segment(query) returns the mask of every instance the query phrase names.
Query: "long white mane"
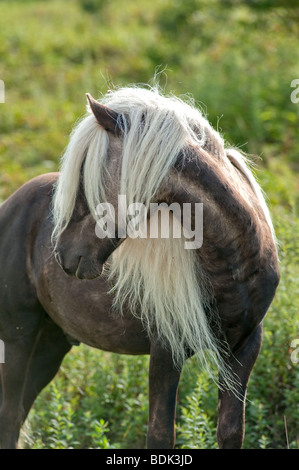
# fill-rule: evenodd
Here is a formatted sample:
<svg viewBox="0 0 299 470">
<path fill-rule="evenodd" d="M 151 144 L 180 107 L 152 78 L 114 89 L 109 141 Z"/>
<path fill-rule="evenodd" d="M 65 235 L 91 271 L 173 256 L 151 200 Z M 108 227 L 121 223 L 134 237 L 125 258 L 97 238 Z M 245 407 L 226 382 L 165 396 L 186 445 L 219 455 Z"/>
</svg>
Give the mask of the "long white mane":
<svg viewBox="0 0 299 470">
<path fill-rule="evenodd" d="M 155 329 L 165 344 L 172 352 L 175 363 L 181 365 L 185 359 L 187 350 L 199 353 L 208 367 L 203 351 L 209 350 L 228 387 L 232 389 L 232 380 L 225 364 L 222 347 L 211 332 L 207 316 L 213 313 L 208 310 L 213 294 L 194 250 L 184 250 L 184 238 L 155 239 L 127 238 L 113 254 L 109 262 L 109 273 L 115 306 L 121 309 L 124 304 L 129 304 L 133 315 L 139 316 L 150 333 Z M 158 90 L 138 87 L 116 89 L 104 96 L 101 102 L 115 111 L 126 116 L 126 120 L 118 123 L 123 126 L 123 137 L 119 194 L 126 194 L 128 204 L 139 201 L 148 207 L 161 183 L 172 167 L 178 155 L 189 143 L 195 143 L 220 160 L 227 171 L 236 172 L 236 165 L 247 178 L 257 195 L 273 233 L 272 223 L 260 189 L 248 167 L 245 159 L 238 151 L 225 149 L 224 141 L 198 109 L 191 102 L 187 103 L 177 98 L 164 96 Z M 95 215 L 97 205 L 106 200 L 106 188 L 112 175 L 107 174 L 107 159 L 109 144 L 109 134 L 100 128 L 94 116 L 89 110 L 88 114 L 73 130 L 68 147 L 62 159 L 61 172 L 54 196 L 53 213 L 54 221 L 53 242 L 67 225 L 74 209 L 81 169 L 84 161 L 84 189 L 91 213 Z M 235 165 L 230 164 L 233 158 Z"/>
</svg>

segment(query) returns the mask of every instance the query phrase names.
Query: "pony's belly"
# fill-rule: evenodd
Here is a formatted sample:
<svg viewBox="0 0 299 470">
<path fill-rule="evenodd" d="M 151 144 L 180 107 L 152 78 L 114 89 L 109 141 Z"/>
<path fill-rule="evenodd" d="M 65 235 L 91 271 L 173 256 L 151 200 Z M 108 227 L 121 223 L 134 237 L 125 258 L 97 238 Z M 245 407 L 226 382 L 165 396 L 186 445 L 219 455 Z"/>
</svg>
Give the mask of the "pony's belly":
<svg viewBox="0 0 299 470">
<path fill-rule="evenodd" d="M 140 321 L 132 316 L 128 311 L 123 314 L 112 311 L 112 296 L 107 293 L 109 288 L 103 279 L 89 280 L 80 280 L 71 278 L 64 273 L 54 260 L 49 263 L 44 274 L 40 279 L 38 285 L 38 297 L 44 308 L 55 323 L 59 325 L 66 334 L 74 340 L 81 342 L 93 347 L 107 351 L 125 354 L 148 354 L 150 350 L 150 342 Z"/>
</svg>

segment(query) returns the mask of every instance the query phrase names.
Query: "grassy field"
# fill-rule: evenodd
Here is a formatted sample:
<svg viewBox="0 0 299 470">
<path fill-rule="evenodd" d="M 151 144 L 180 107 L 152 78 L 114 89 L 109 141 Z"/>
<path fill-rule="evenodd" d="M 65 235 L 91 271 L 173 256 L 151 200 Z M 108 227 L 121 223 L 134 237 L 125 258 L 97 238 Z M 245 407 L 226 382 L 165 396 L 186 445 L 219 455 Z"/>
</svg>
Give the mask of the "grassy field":
<svg viewBox="0 0 299 470">
<path fill-rule="evenodd" d="M 0 4 L 0 78 L 5 84 L 5 103 L 0 103 L 0 201 L 4 200 L 24 182 L 36 175 L 58 169 L 60 158 L 73 125 L 85 112 L 86 91 L 97 97 L 113 86 L 150 81 L 157 69 L 161 71 L 161 85 L 166 91 L 181 95 L 191 94 L 215 127 L 219 129 L 227 140 L 253 156 L 259 181 L 266 193 L 280 244 L 281 282 L 275 299 L 265 320 L 263 347 L 250 381 L 246 413 L 247 419 L 245 448 L 299 448 L 299 414 L 298 403 L 299 363 L 293 359 L 299 357 L 291 346 L 293 340 L 299 338 L 299 214 L 299 104 L 291 101 L 291 81 L 299 77 L 299 10 L 292 1 L 192 0 L 126 1 L 108 0 L 2 0 Z M 69 354 L 56 378 L 37 399 L 22 436 L 22 446 L 26 448 L 144 448 L 148 412 L 147 393 L 148 357 L 124 357 L 93 350 L 81 345 Z M 216 448 L 217 390 L 191 359 L 183 374 L 179 392 L 177 420 L 177 448 Z"/>
</svg>

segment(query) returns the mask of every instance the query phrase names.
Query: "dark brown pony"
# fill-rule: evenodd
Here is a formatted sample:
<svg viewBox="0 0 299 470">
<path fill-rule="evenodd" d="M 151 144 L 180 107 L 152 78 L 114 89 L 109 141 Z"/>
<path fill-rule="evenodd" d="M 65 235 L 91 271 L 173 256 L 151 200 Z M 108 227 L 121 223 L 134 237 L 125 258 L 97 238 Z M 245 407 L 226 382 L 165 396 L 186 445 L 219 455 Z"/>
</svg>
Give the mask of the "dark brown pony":
<svg viewBox="0 0 299 470">
<path fill-rule="evenodd" d="M 0 339 L 5 343 L 5 363 L 1 364 L 0 401 L 0 448 L 16 448 L 20 430 L 37 395 L 55 376 L 66 353 L 79 341 L 93 347 L 122 354 L 150 354 L 149 385 L 149 418 L 147 440 L 147 448 L 173 448 L 175 436 L 174 427 L 177 389 L 182 366 L 174 362 L 173 353 L 154 328 L 148 333 L 139 317 L 132 314 L 128 304 L 124 303 L 121 315 L 113 306 L 113 294 L 105 276 L 101 276 L 104 265 L 111 255 L 121 249 L 125 252 L 130 245 L 116 233 L 114 237 L 99 239 L 95 232 L 95 222 L 86 193 L 86 182 L 84 166 L 88 164 L 88 150 L 83 148 L 83 162 L 73 162 L 78 168 L 78 180 L 74 179 L 75 197 L 73 206 L 63 230 L 55 234 L 55 253 L 53 249 L 53 194 L 59 177 L 58 173 L 42 175 L 28 182 L 3 203 L 0 209 Z M 244 400 L 251 371 L 260 350 L 262 338 L 262 321 L 274 296 L 279 280 L 278 261 L 271 227 L 262 203 L 250 178 L 233 152 L 225 152 L 214 138 L 212 131 L 205 128 L 206 142 L 201 146 L 185 138 L 184 148 L 177 153 L 155 193 L 155 200 L 164 203 L 192 204 L 191 217 L 194 225 L 195 203 L 202 202 L 204 206 L 203 231 L 203 244 L 195 253 L 213 290 L 213 298 L 205 313 L 215 336 L 230 348 L 225 360 L 237 379 L 234 393 L 225 387 L 223 377 L 219 377 L 219 414 L 217 435 L 219 448 L 241 448 L 244 436 Z M 118 193 L 123 146 L 125 140 L 134 130 L 133 117 L 115 106 L 108 108 L 89 97 L 92 114 L 88 117 L 108 142 L 106 164 L 114 178 L 107 194 L 113 202 Z M 140 114 L 143 133 L 147 131 L 147 107 Z M 172 265 L 172 275 L 181 276 L 181 266 Z M 186 357 L 191 356 L 195 351 L 186 343 Z M 239 191 L 237 182 L 231 176 L 231 170 L 243 188 Z M 210 314 L 211 310 L 217 312 L 217 320 Z M 200 125 L 194 132 L 201 133 Z"/>
</svg>

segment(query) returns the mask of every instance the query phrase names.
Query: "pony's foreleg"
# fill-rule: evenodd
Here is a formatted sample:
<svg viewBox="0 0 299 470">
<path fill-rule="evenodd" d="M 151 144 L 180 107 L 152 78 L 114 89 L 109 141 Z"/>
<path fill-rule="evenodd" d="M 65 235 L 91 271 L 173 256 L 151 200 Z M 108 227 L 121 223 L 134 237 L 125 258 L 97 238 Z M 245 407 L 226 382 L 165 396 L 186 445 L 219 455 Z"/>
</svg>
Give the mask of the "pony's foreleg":
<svg viewBox="0 0 299 470">
<path fill-rule="evenodd" d="M 2 393 L 0 415 L 0 448 L 7 449 L 12 448 L 16 448 L 19 435 L 20 429 L 37 395 L 52 379 L 58 370 L 62 360 L 71 347 L 61 329 L 49 319 L 45 319 L 34 333 L 13 340 L 5 342 L 5 363 L 1 365 L 1 385 L 0 389 Z"/>
<path fill-rule="evenodd" d="M 21 336 L 5 341 L 5 363 L 1 364 L 0 372 L 1 374 L 1 386 L 2 394 L 0 414 L 0 448 L 5 449 L 9 449 L 16 448 L 20 430 L 23 420 L 23 394 L 26 381 L 26 377 L 31 356 L 36 343 L 39 332 L 35 331 L 27 335 Z"/>
<path fill-rule="evenodd" d="M 245 401 L 246 393 L 249 377 L 260 350 L 262 339 L 262 324 L 260 324 L 251 335 L 241 348 L 232 355 L 231 364 L 233 372 L 239 377 L 239 385 L 236 386 L 238 397 L 230 391 L 220 390 L 218 404 L 218 419 L 217 436 L 219 448 L 225 449 L 237 449 L 242 447 L 245 433 Z"/>
<path fill-rule="evenodd" d="M 149 373 L 149 419 L 147 439 L 147 448 L 152 449 L 170 449 L 174 447 L 175 439 L 175 420 L 176 406 L 177 390 L 180 377 L 180 371 L 174 367 L 171 355 L 169 352 L 162 348 L 158 342 L 154 342 L 151 346 L 150 364 Z"/>
<path fill-rule="evenodd" d="M 64 357 L 70 350 L 72 346 L 71 346 L 62 330 L 49 318 L 47 318 L 44 323 L 39 339 L 37 343 L 28 368 L 26 384 L 23 396 L 23 407 L 24 413 L 23 420 L 25 420 L 35 399 L 40 392 L 54 377 L 58 371 Z"/>
</svg>

